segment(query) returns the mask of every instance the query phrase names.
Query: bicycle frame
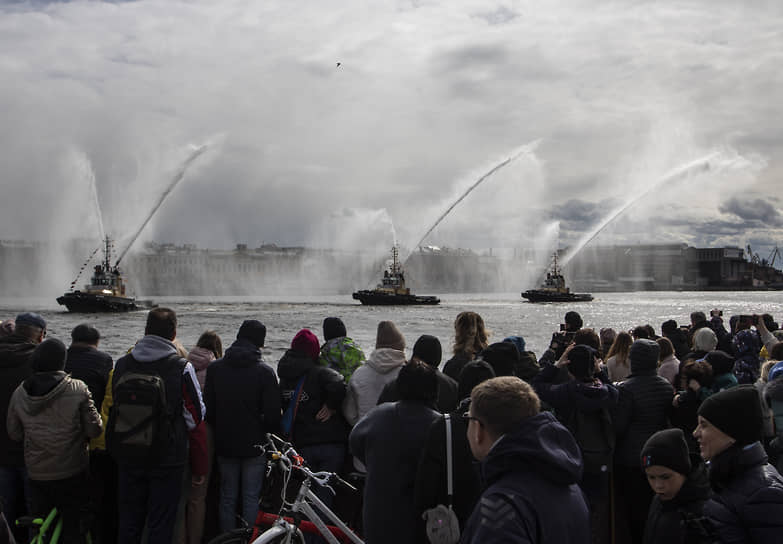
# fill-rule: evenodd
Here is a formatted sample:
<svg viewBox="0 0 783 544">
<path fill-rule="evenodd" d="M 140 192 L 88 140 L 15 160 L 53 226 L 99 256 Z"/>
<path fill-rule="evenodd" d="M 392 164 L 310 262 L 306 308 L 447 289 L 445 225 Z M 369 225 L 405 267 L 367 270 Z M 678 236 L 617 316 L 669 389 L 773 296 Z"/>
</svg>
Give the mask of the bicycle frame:
<svg viewBox="0 0 783 544">
<path fill-rule="evenodd" d="M 342 520 L 324 504 L 310 488 L 310 481 L 309 479 L 304 482 L 299 491 L 297 499 L 291 510 L 295 514 L 300 512 L 317 527 L 324 539 L 331 544 L 340 544 L 340 542 L 329 530 L 324 522 L 315 510 L 311 504 L 315 505 L 326 517 L 348 537 L 350 541 L 356 544 L 363 544 L 363 542 L 358 536 L 354 534 Z"/>
</svg>

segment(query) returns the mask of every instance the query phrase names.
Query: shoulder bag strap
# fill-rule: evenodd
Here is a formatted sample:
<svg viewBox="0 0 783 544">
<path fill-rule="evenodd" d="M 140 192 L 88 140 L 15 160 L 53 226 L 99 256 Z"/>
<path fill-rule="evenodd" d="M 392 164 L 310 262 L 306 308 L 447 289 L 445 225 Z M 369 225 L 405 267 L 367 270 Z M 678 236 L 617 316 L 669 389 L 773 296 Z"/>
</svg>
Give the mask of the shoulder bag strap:
<svg viewBox="0 0 783 544">
<path fill-rule="evenodd" d="M 445 420 L 447 464 L 447 485 L 448 505 L 450 509 L 452 508 L 453 486 L 453 470 L 452 447 L 452 434 L 450 414 L 445 414 L 444 417 Z"/>
</svg>

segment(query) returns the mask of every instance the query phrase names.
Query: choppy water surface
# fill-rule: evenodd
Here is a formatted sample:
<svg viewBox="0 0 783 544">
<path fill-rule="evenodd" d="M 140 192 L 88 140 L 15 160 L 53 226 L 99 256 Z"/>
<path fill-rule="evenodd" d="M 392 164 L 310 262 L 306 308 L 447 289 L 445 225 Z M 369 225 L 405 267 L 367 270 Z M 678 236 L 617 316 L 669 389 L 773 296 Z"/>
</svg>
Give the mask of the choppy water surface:
<svg viewBox="0 0 783 544">
<path fill-rule="evenodd" d="M 267 327 L 267 344 L 264 350 L 265 359 L 274 365 L 288 346 L 295 333 L 302 328 L 311 328 L 322 341 L 322 322 L 325 317 L 336 316 L 344 321 L 350 334 L 368 354 L 374 346 L 376 327 L 380 320 L 393 320 L 406 337 L 409 352 L 419 334 L 436 335 L 444 345 L 444 362 L 453 342 L 453 322 L 459 312 L 470 310 L 480 314 L 491 332 L 490 341 L 499 341 L 509 335 L 522 335 L 526 340 L 528 347 L 540 355 L 547 346 L 552 332 L 558 329 L 566 311 L 573 309 L 581 314 L 587 327 L 612 327 L 617 330 L 628 329 L 640 324 L 652 324 L 659 332 L 661 323 L 670 318 L 687 325 L 690 312 L 696 310 L 708 311 L 716 307 L 722 309 L 725 317 L 742 313 L 770 313 L 780 322 L 783 318 L 783 291 L 766 292 L 651 292 L 598 294 L 593 302 L 573 304 L 535 304 L 524 301 L 518 293 L 466 294 L 440 295 L 442 303 L 438 306 L 363 307 L 348 296 L 306 297 L 215 297 L 159 298 L 155 302 L 175 309 L 179 320 L 178 336 L 188 348 L 193 346 L 201 332 L 212 328 L 219 333 L 226 347 L 231 343 L 242 320 L 252 318 L 261 320 Z M 131 347 L 143 334 L 146 312 L 122 314 L 70 314 L 53 301 L 29 299 L 0 299 L 0 319 L 13 318 L 18 312 L 31 310 L 41 313 L 49 324 L 49 336 L 59 338 L 68 344 L 70 331 L 77 323 L 88 322 L 96 326 L 103 336 L 101 347 L 116 359 Z"/>
</svg>

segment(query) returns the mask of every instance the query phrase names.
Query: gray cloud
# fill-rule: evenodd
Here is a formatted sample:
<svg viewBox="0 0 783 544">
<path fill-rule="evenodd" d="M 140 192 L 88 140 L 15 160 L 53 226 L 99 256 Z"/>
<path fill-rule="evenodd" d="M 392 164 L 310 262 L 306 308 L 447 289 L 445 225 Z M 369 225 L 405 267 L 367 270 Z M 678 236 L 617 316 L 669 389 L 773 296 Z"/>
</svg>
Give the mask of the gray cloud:
<svg viewBox="0 0 783 544">
<path fill-rule="evenodd" d="M 732 214 L 747 222 L 751 222 L 756 225 L 783 226 L 783 216 L 778 209 L 774 207 L 771 203 L 761 198 L 749 199 L 741 200 L 735 196 L 724 203 L 719 208 L 721 212 Z"/>
</svg>

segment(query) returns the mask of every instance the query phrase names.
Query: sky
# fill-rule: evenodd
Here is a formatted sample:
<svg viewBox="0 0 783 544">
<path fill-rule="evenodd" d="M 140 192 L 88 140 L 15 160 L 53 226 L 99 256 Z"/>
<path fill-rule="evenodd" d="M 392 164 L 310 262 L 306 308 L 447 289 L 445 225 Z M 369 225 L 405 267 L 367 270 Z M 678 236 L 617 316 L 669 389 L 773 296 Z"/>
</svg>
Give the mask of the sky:
<svg viewBox="0 0 783 544">
<path fill-rule="evenodd" d="M 464 0 L 364 1 L 141 0 L 133 2 L 1 2 L 0 11 L 0 239 L 98 238 L 103 230 L 126 244 L 167 189 L 171 191 L 138 239 L 228 249 L 239 243 L 343 248 L 414 247 L 442 213 L 492 168 L 518 155 L 473 189 L 421 243 L 474 249 L 574 246 L 605 224 L 590 244 L 682 242 L 701 247 L 749 244 L 763 259 L 782 239 L 783 3 L 776 1 L 512 1 Z M 199 146 L 207 146 L 172 189 L 178 172 Z"/>
</svg>

